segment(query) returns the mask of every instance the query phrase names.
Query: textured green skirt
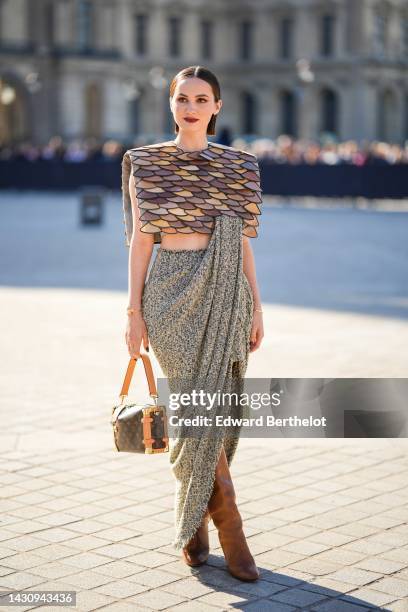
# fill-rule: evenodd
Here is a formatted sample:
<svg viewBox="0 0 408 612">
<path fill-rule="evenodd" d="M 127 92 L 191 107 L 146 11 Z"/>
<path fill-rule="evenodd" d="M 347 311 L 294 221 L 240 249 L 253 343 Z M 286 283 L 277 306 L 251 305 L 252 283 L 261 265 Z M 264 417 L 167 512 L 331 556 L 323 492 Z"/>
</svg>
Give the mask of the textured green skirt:
<svg viewBox="0 0 408 612">
<path fill-rule="evenodd" d="M 203 389 L 207 393 L 242 393 L 250 346 L 253 304 L 252 291 L 243 271 L 242 232 L 243 222 L 240 218 L 221 214 L 215 218 L 214 230 L 207 248 L 198 250 L 169 250 L 159 246 L 143 291 L 142 306 L 150 343 L 166 378 L 171 393 Z M 215 468 L 223 445 L 230 465 L 237 447 L 240 431 L 240 426 L 194 427 L 194 435 L 189 437 L 187 429 L 181 429 L 176 437 L 170 437 L 169 462 L 176 481 L 175 502 L 175 537 L 173 544 L 176 549 L 183 548 L 192 537 L 200 524 L 212 492 L 215 476 Z M 222 402 L 206 414 L 212 417 L 230 415 L 235 418 L 244 416 L 246 408 L 233 401 Z M 177 417 L 193 417 L 198 414 L 197 406 L 192 403 L 177 410 Z"/>
</svg>

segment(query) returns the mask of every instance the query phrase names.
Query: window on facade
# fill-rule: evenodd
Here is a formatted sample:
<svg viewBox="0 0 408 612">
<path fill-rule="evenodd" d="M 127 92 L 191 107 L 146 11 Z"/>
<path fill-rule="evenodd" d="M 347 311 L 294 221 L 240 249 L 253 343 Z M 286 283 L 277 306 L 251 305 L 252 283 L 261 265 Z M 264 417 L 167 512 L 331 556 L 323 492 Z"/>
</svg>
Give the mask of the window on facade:
<svg viewBox="0 0 408 612">
<path fill-rule="evenodd" d="M 93 42 L 93 3 L 89 0 L 80 0 L 78 4 L 78 41 L 80 49 L 91 49 Z"/>
<path fill-rule="evenodd" d="M 374 17 L 374 50 L 376 55 L 381 56 L 385 55 L 387 47 L 387 18 L 385 14 L 381 12 L 377 12 Z"/>
<path fill-rule="evenodd" d="M 12 144 L 24 138 L 28 137 L 29 131 L 30 119 L 23 95 L 24 91 L 20 91 L 20 87 L 15 85 L 14 81 L 9 81 L 3 77 L 2 83 L 7 100 L 0 98 L 0 141 L 6 144 Z"/>
<path fill-rule="evenodd" d="M 99 84 L 95 83 L 90 83 L 86 85 L 85 92 L 85 119 L 84 132 L 87 137 L 93 137 L 100 138 L 102 130 L 102 97 Z"/>
<path fill-rule="evenodd" d="M 209 59 L 212 57 L 213 41 L 213 23 L 207 20 L 203 20 L 201 23 L 201 56 L 205 59 Z"/>
<path fill-rule="evenodd" d="M 329 89 L 324 89 L 321 93 L 321 117 L 322 121 L 321 126 L 321 130 L 324 132 L 328 132 L 337 135 L 338 131 L 338 105 L 337 94 L 333 90 Z"/>
<path fill-rule="evenodd" d="M 325 56 L 329 56 L 333 55 L 334 51 L 334 41 L 335 21 L 335 17 L 332 15 L 323 15 L 321 22 L 321 55 Z"/>
<path fill-rule="evenodd" d="M 181 52 L 181 20 L 179 16 L 173 16 L 168 19 L 169 45 L 169 55 L 173 57 L 180 56 Z"/>
<path fill-rule="evenodd" d="M 147 53 L 147 23 L 148 17 L 144 14 L 137 14 L 134 18 L 134 45 L 135 53 L 139 55 L 143 55 Z"/>
<path fill-rule="evenodd" d="M 54 37 L 55 28 L 54 19 L 54 5 L 49 2 L 44 5 L 44 21 L 45 41 L 44 41 L 46 45 L 53 46 L 55 40 Z"/>
<path fill-rule="evenodd" d="M 57 0 L 59 1 L 54 3 L 54 24 L 53 29 L 54 43 L 63 48 L 71 48 L 73 44 L 73 31 L 77 37 L 76 30 L 77 30 L 76 25 L 72 24 L 72 18 L 74 7 L 73 3 L 68 0 Z M 27 18 L 31 20 L 29 13 Z M 33 11 L 37 10 L 33 6 Z M 29 33 L 27 37 L 31 37 Z M 30 12 L 30 7 L 27 8 Z"/>
<path fill-rule="evenodd" d="M 408 140 L 408 93 L 405 93 L 404 98 L 404 139 Z"/>
<path fill-rule="evenodd" d="M 117 39 L 115 29 L 115 8 L 111 3 L 103 5 L 100 9 L 101 13 L 101 39 L 100 43 L 103 48 L 109 51 L 113 51 L 115 48 L 117 43 Z"/>
<path fill-rule="evenodd" d="M 396 98 L 394 92 L 390 90 L 386 90 L 378 93 L 377 112 L 377 137 L 381 140 L 387 142 L 393 141 L 397 134 L 397 128 L 396 124 L 397 112 Z"/>
<path fill-rule="evenodd" d="M 402 18 L 401 23 L 401 27 L 402 33 L 401 31 L 402 45 L 402 51 L 405 58 L 408 58 L 408 15 L 406 15 Z"/>
<path fill-rule="evenodd" d="M 279 54 L 281 59 L 288 59 L 292 57 L 293 53 L 293 28 L 294 24 L 293 19 L 294 18 L 286 17 L 281 20 L 280 25 L 280 37 L 279 35 L 280 45 Z"/>
<path fill-rule="evenodd" d="M 249 20 L 245 20 L 240 23 L 239 36 L 239 47 L 240 51 L 239 55 L 241 59 L 245 59 L 246 60 L 252 58 L 252 35 L 253 25 Z"/>
<path fill-rule="evenodd" d="M 129 124 L 130 134 L 134 136 L 140 134 L 140 97 L 136 97 L 138 98 L 133 98 L 129 100 L 128 104 L 129 114 Z"/>
<path fill-rule="evenodd" d="M 243 92 L 241 99 L 242 109 L 242 130 L 244 134 L 256 134 L 256 100 L 253 94 L 249 92 Z"/>
<path fill-rule="evenodd" d="M 2 45 L 4 29 L 4 25 L 3 6 L 3 0 L 0 0 L 0 46 Z"/>
<path fill-rule="evenodd" d="M 280 96 L 280 133 L 292 136 L 297 136 L 296 115 L 296 101 L 294 93 L 290 91 L 283 91 Z"/>
</svg>

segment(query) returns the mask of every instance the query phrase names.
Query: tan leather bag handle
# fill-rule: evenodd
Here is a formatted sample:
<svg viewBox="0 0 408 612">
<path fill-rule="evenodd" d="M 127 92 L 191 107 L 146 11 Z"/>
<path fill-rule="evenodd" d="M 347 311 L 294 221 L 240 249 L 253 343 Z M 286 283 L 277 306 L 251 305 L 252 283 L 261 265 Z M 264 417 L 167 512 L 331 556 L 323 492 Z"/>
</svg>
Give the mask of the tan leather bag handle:
<svg viewBox="0 0 408 612">
<path fill-rule="evenodd" d="M 149 356 L 145 353 L 140 353 L 144 366 L 144 368 L 148 384 L 150 396 L 156 399 L 158 398 L 157 389 L 151 363 Z M 128 394 L 130 384 L 133 374 L 138 357 L 131 357 L 129 361 L 127 369 L 122 387 L 120 394 L 122 401 Z"/>
</svg>

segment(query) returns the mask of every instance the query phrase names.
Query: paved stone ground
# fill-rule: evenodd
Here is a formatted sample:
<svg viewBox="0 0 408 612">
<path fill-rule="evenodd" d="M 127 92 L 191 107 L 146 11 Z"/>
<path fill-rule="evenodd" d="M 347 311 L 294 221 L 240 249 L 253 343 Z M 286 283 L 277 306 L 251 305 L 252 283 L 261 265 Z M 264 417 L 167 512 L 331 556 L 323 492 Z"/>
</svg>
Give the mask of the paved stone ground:
<svg viewBox="0 0 408 612">
<path fill-rule="evenodd" d="M 128 360 L 122 338 L 124 294 L 83 290 L 1 288 L 0 293 L 3 314 L 1 386 L 3 427 L 0 436 L 1 527 L 0 532 L 0 589 L 76 589 L 78 610 L 222 610 L 231 608 L 282 611 L 306 609 L 324 611 L 358 611 L 376 607 L 396 611 L 408 610 L 408 537 L 407 440 L 241 439 L 232 471 L 249 543 L 263 576 L 256 586 L 242 583 L 227 574 L 215 532 L 211 531 L 212 553 L 208 565 L 196 571 L 185 566 L 170 544 L 173 536 L 173 482 L 166 458 L 119 454 L 114 450 L 108 416 L 118 394 Z M 287 309 L 265 306 L 266 327 L 280 329 L 280 342 L 269 341 L 268 351 L 281 374 L 305 371 L 302 348 L 290 354 L 286 341 L 293 335 L 292 345 L 307 348 L 306 337 L 284 326 L 294 320 Z M 148 398 L 141 370 L 136 372 L 131 389 L 134 398 Z M 249 371 L 256 376 L 261 365 L 267 375 L 267 362 L 261 350 L 251 354 Z M 315 369 L 328 358 L 316 344 L 309 354 L 308 370 Z M 327 327 L 342 323 L 333 315 L 327 315 Z M 153 359 L 156 374 L 161 374 L 157 362 Z M 373 358 L 373 369 L 380 367 Z"/>
<path fill-rule="evenodd" d="M 31 403 L 25 393 L 7 419 L 9 434 L 3 432 L 0 474 L 3 501 L 0 535 L 0 590 L 76 590 L 78 610 L 224 610 L 228 609 L 285 611 L 302 610 L 358 612 L 373 609 L 407 611 L 408 591 L 408 536 L 407 445 L 405 440 L 259 440 L 241 439 L 232 471 L 249 544 L 262 574 L 257 584 L 245 584 L 228 575 L 213 525 L 210 532 L 211 554 L 208 564 L 198 569 L 187 568 L 171 545 L 173 534 L 173 483 L 165 456 L 147 457 L 114 452 L 108 423 L 109 405 L 101 390 L 83 384 L 82 392 L 61 401 L 62 383 L 52 399 L 52 379 L 49 396 Z"/>
<path fill-rule="evenodd" d="M 216 534 L 211 524 L 211 554 L 208 564 L 195 570 L 187 567 L 172 547 L 174 482 L 165 456 L 147 457 L 115 452 L 109 420 L 112 405 L 116 402 L 128 359 L 124 344 L 126 293 L 111 283 L 118 270 L 119 256 L 108 266 L 112 244 L 105 229 L 99 250 L 81 251 L 61 235 L 43 236 L 48 245 L 48 260 L 40 238 L 45 219 L 19 203 L 0 251 L 8 256 L 0 290 L 2 308 L 0 385 L 1 389 L 0 475 L 1 491 L 0 548 L 0 590 L 76 590 L 78 610 L 170 610 L 194 612 L 233 609 L 281 612 L 296 610 L 355 612 L 377 609 L 399 612 L 408 610 L 408 443 L 406 439 L 241 439 L 232 472 L 248 542 L 261 571 L 261 581 L 248 585 L 228 575 Z M 248 377 L 329 376 L 406 376 L 408 322 L 402 318 L 264 303 L 266 336 L 262 349 L 251 355 Z M 132 394 L 139 400 L 148 395 L 140 368 L 132 383 Z M 89 270 L 99 279 L 96 287 L 89 284 Z M 27 234 L 29 250 L 18 252 Z M 153 355 L 154 372 L 161 374 Z M 62 277 L 54 275 L 59 264 Z M 28 610 L 30 606 L 4 609 Z M 28 224 L 21 234 L 22 221 Z"/>
</svg>

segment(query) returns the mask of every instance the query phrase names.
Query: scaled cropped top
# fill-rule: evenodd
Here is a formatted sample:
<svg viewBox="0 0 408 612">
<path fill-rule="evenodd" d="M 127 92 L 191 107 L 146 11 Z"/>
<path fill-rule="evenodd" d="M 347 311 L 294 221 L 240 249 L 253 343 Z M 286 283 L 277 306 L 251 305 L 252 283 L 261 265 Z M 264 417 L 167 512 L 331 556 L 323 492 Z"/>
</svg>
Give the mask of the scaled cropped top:
<svg viewBox="0 0 408 612">
<path fill-rule="evenodd" d="M 137 201 L 140 214 L 140 231 L 154 233 L 154 243 L 161 243 L 161 233 L 169 234 L 197 232 L 211 234 L 213 230 L 214 218 L 221 214 L 241 217 L 244 221 L 242 233 L 250 237 L 257 237 L 258 217 L 261 213 L 262 193 L 260 182 L 260 173 L 256 156 L 241 150 L 221 144 L 209 143 L 206 149 L 190 152 L 186 152 L 171 142 L 148 145 L 130 149 L 124 154 L 122 162 L 122 193 L 126 246 L 130 246 L 133 229 L 132 207 L 129 191 L 129 179 L 131 171 L 135 179 Z"/>
</svg>

